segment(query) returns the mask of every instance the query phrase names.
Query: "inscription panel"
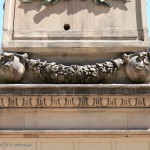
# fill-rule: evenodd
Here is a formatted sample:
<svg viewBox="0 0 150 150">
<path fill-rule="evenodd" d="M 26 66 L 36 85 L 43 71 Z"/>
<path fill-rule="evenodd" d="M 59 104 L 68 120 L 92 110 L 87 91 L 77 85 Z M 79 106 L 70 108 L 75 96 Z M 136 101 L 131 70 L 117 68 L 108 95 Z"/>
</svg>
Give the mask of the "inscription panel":
<svg viewBox="0 0 150 150">
<path fill-rule="evenodd" d="M 4 139 L 0 139 L 0 149 L 5 150 L 51 150 L 92 150 L 104 150 L 102 149 L 109 150 L 127 150 L 125 149 L 131 150 L 135 149 L 139 150 L 143 149 L 144 150 L 149 150 L 150 139 L 148 138 L 138 138 L 140 139 L 132 138 L 124 138 L 120 139 L 116 138 L 104 138 L 106 139 L 100 138 L 55 138 L 26 138 L 28 139 L 23 138 L 17 139 L 19 138 L 12 139 L 8 138 L 2 138 Z"/>
<path fill-rule="evenodd" d="M 36 145 L 35 140 L 25 139 L 15 139 L 17 140 L 11 139 L 0 139 L 0 150 L 37 150 L 37 143 Z"/>
</svg>

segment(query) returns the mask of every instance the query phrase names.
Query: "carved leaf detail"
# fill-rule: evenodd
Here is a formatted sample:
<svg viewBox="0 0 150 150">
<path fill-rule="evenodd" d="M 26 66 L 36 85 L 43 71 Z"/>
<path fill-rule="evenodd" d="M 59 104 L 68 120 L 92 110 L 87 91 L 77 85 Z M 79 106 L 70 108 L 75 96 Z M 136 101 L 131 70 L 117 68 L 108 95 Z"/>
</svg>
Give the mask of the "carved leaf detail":
<svg viewBox="0 0 150 150">
<path fill-rule="evenodd" d="M 96 3 L 94 4 L 100 5 L 107 6 L 111 7 L 111 4 L 105 0 L 91 0 Z M 58 3 L 57 2 L 60 0 L 43 0 L 43 4 L 45 5 Z M 27 3 L 29 3 L 35 0 L 20 0 L 20 2 Z M 131 0 L 121 0 L 125 2 L 129 2 Z"/>
</svg>

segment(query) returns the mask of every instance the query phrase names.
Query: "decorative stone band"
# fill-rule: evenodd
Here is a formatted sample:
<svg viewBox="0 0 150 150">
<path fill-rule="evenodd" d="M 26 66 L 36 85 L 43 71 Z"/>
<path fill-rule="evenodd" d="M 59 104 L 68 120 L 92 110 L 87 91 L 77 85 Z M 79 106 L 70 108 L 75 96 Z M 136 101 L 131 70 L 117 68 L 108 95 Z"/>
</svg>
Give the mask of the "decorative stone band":
<svg viewBox="0 0 150 150">
<path fill-rule="evenodd" d="M 150 108 L 150 93 L 149 95 L 150 85 L 124 85 L 70 85 L 0 85 L 0 109 L 7 108 L 48 108 L 48 110 L 59 109 L 65 110 L 70 109 L 86 110 L 84 109 L 92 110 L 92 108 L 96 110 L 102 110 L 103 108 L 107 109 L 114 108 L 120 108 L 122 109 L 127 108 L 136 109 L 140 108 L 141 109 Z"/>
<path fill-rule="evenodd" d="M 110 8 L 111 4 L 108 2 L 106 1 L 108 0 L 91 0 L 96 3 L 94 4 L 100 5 L 109 6 Z M 54 4 L 58 2 L 60 0 L 43 0 L 43 4 L 45 5 L 50 4 Z M 34 0 L 20 0 L 21 2 L 28 3 L 32 2 Z M 121 0 L 125 2 L 131 1 L 129 0 Z"/>
<path fill-rule="evenodd" d="M 91 96 L 84 95 L 72 96 L 67 96 L 61 95 L 63 96 L 6 96 L 8 97 L 2 96 L 0 98 L 0 108 L 50 108 L 48 109 L 57 108 L 73 108 L 71 109 L 79 108 L 77 109 L 86 108 L 150 108 L 150 96 L 97 96 L 99 95 Z"/>
</svg>

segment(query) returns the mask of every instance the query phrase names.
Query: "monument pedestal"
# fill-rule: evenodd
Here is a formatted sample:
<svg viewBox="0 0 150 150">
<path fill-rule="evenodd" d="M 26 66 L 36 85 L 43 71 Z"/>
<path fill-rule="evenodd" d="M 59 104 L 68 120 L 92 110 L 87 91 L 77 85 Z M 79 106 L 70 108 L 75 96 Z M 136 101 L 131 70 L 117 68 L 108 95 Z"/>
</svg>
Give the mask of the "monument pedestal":
<svg viewBox="0 0 150 150">
<path fill-rule="evenodd" d="M 145 8 L 146 4 L 146 0 L 51 0 L 5 0 L 5 10 L 3 32 L 3 41 L 2 45 L 4 52 L 0 58 L 0 150 L 136 150 L 149 150 L 150 144 L 150 85 L 145 83 L 150 83 L 150 53 L 146 52 L 148 45 L 148 39 Z M 42 5 L 43 3 L 48 5 Z"/>
</svg>

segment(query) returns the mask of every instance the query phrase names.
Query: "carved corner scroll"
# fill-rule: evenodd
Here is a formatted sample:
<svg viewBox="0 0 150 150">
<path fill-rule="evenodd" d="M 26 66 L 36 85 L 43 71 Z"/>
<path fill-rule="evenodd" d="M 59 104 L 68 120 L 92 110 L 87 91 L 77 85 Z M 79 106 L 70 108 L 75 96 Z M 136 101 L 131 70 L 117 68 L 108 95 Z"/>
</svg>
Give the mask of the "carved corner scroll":
<svg viewBox="0 0 150 150">
<path fill-rule="evenodd" d="M 108 1 L 107 3 L 107 0 L 93 0 L 92 1 L 96 3 L 94 4 L 106 6 L 108 7 L 111 7 L 111 5 Z M 57 2 L 60 0 L 43 0 L 43 4 L 45 5 L 58 3 Z M 29 3 L 33 1 L 34 0 L 19 0 L 24 3 Z M 121 0 L 125 2 L 131 1 L 129 0 Z"/>
</svg>

